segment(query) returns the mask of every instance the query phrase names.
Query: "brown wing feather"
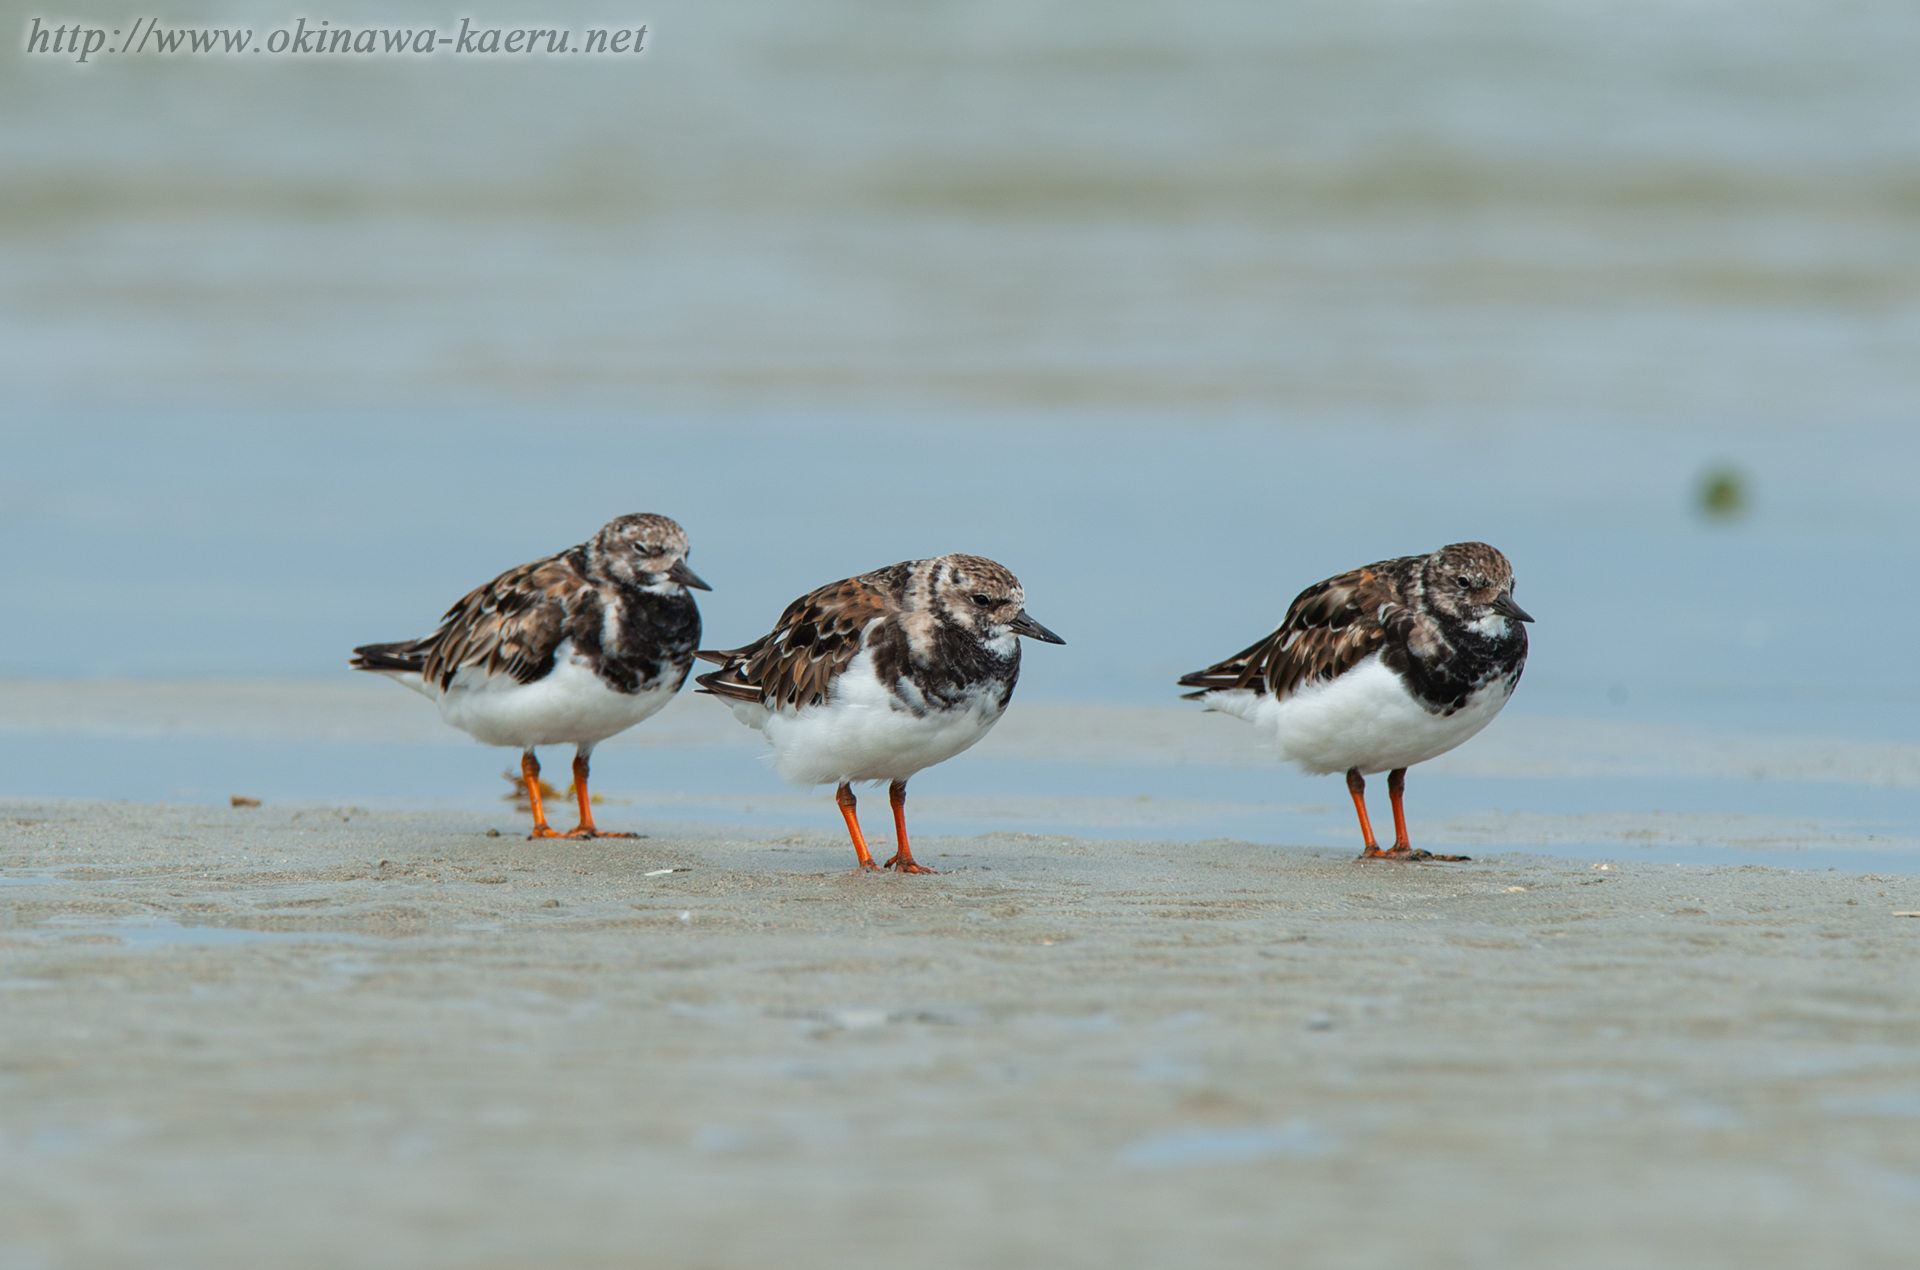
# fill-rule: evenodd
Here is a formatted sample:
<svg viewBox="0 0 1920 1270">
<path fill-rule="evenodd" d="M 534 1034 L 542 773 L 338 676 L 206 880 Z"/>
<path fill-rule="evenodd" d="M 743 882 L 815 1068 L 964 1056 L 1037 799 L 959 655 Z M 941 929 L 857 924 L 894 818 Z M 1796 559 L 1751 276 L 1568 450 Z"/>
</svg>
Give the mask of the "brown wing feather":
<svg viewBox="0 0 1920 1270">
<path fill-rule="evenodd" d="M 897 611 L 898 607 L 883 589 L 863 577 L 844 580 L 816 590 L 789 605 L 770 634 L 742 648 L 725 652 L 701 651 L 695 655 L 722 665 L 722 669 L 696 678 L 704 691 L 728 699 L 755 702 L 774 708 L 806 705 L 826 700 L 832 683 L 862 649 L 864 631 L 873 620 Z"/>
<path fill-rule="evenodd" d="M 1201 689 L 1185 697 L 1196 700 L 1212 690 L 1243 688 L 1284 698 L 1306 684 L 1337 677 L 1380 648 L 1392 632 L 1403 628 L 1412 616 L 1402 601 L 1401 586 L 1405 560 L 1389 560 L 1357 569 L 1309 587 L 1294 600 L 1281 624 L 1272 634 L 1223 662 L 1180 678 L 1179 685 Z"/>
<path fill-rule="evenodd" d="M 556 556 L 513 569 L 467 595 L 447 612 L 439 630 L 423 644 L 426 655 L 423 678 L 444 688 L 462 666 L 477 666 L 490 674 L 504 672 L 525 684 L 545 673 L 558 645 L 565 638 L 568 612 L 576 594 L 589 584 Z"/>
</svg>

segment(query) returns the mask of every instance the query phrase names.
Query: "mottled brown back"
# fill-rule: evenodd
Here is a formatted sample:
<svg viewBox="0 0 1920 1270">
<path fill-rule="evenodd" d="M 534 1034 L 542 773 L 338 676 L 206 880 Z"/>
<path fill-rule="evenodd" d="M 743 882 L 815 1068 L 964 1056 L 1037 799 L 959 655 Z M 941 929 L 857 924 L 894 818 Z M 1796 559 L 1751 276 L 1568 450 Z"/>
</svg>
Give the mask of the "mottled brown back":
<svg viewBox="0 0 1920 1270">
<path fill-rule="evenodd" d="M 798 707 L 826 701 L 832 683 L 862 649 L 862 634 L 873 620 L 901 611 L 894 597 L 899 582 L 891 576 L 902 568 L 894 567 L 827 585 L 791 603 L 781 616 L 772 632 L 744 648 L 727 651 L 701 651 L 696 655 L 723 668 L 696 678 L 703 690 L 726 699 L 760 703 L 772 708 Z"/>
<path fill-rule="evenodd" d="M 1383 647 L 1393 633 L 1404 639 L 1414 617 L 1406 605 L 1406 584 L 1425 557 L 1414 556 L 1383 561 L 1347 572 L 1307 588 L 1293 601 L 1277 630 L 1229 659 L 1180 678 L 1179 685 L 1200 689 L 1184 696 L 1196 700 L 1212 690 L 1247 689 L 1286 698 L 1304 685 L 1337 677 Z"/>
<path fill-rule="evenodd" d="M 503 672 L 526 684 L 544 674 L 558 645 L 566 637 L 569 603 L 576 593 L 591 589 L 591 584 L 566 565 L 563 558 L 552 558 L 518 567 L 470 593 L 449 610 L 440 628 L 428 642 L 422 676 L 444 688 L 459 668 L 472 665 L 490 674 Z"/>
</svg>

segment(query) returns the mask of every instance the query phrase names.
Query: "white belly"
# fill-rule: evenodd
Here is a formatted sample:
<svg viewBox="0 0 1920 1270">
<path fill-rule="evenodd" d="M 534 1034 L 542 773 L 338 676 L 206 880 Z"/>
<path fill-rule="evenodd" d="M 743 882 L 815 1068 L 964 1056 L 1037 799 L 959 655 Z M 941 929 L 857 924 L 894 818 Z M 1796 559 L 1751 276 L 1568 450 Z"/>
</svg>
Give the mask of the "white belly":
<svg viewBox="0 0 1920 1270">
<path fill-rule="evenodd" d="M 835 681 L 827 703 L 775 712 L 755 703 L 728 701 L 739 721 L 763 731 L 771 744 L 774 770 L 785 781 L 798 785 L 867 781 L 904 781 L 917 772 L 959 754 L 984 737 L 1001 715 L 998 687 L 985 689 L 957 709 L 917 715 L 893 705 L 893 696 L 874 676 L 870 653 L 862 652 Z"/>
<path fill-rule="evenodd" d="M 571 744 L 588 748 L 641 722 L 663 708 L 677 693 L 681 681 L 672 677 L 634 694 L 621 693 L 604 684 L 584 658 L 575 657 L 569 640 L 558 648 L 554 669 L 543 679 L 525 685 L 504 674 L 489 675 L 474 667 L 461 667 L 446 690 L 424 683 L 418 674 L 394 673 L 390 676 L 437 702 L 443 720 L 486 744 L 524 748 L 555 744 Z"/>
<path fill-rule="evenodd" d="M 1307 686 L 1281 701 L 1243 689 L 1212 692 L 1201 700 L 1210 708 L 1246 719 L 1274 740 L 1282 757 L 1312 774 L 1327 774 L 1357 768 L 1366 775 L 1422 763 L 1458 746 L 1486 727 L 1505 705 L 1512 692 L 1511 680 L 1497 679 L 1477 691 L 1462 708 L 1447 716 L 1430 713 L 1413 697 L 1398 674 L 1381 664 L 1376 654 L 1335 679 Z"/>
</svg>

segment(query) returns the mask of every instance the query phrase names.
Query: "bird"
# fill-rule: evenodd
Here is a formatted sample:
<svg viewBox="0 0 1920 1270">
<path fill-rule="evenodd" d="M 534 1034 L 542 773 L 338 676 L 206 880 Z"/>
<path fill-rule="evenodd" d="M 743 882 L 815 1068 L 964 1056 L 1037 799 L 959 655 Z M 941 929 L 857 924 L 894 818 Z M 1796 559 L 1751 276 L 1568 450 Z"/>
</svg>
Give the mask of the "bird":
<svg viewBox="0 0 1920 1270">
<path fill-rule="evenodd" d="M 1363 858 L 1466 860 L 1411 848 L 1402 803 L 1406 769 L 1445 753 L 1479 733 L 1505 706 L 1521 677 L 1529 645 L 1525 625 L 1535 620 L 1515 602 L 1513 569 L 1502 552 L 1484 543 L 1463 541 L 1431 553 L 1379 561 L 1317 583 L 1298 594 L 1274 632 L 1232 657 L 1179 679 L 1180 686 L 1200 689 L 1183 697 L 1247 720 L 1277 741 L 1281 756 L 1311 775 L 1345 771 L 1364 842 Z M 1396 836 L 1391 850 L 1380 850 L 1366 810 L 1364 777 L 1386 770 Z"/>
<path fill-rule="evenodd" d="M 861 870 L 890 869 L 913 875 L 935 872 L 913 859 L 906 828 L 905 791 L 910 777 L 969 748 L 991 729 L 1007 707 L 1019 675 L 1021 635 L 1055 645 L 1066 642 L 1025 613 L 1025 590 L 1004 566 L 976 555 L 951 554 L 901 563 L 823 586 L 790 603 L 770 633 L 739 649 L 698 651 L 697 656 L 722 668 L 697 677 L 698 691 L 723 699 L 741 722 L 765 733 L 776 773 L 792 784 L 811 786 L 832 783 Z M 896 834 L 896 854 L 877 866 L 858 823 L 854 782 L 888 782 Z"/>
<path fill-rule="evenodd" d="M 520 747 L 522 774 L 534 821 L 531 838 L 638 837 L 596 829 L 588 787 L 590 755 L 596 744 L 656 714 L 681 690 L 702 635 L 699 612 L 689 589 L 712 590 L 687 566 L 688 538 L 681 526 L 664 515 L 641 513 L 616 517 L 581 545 L 507 571 L 452 605 L 433 634 L 421 639 L 356 647 L 350 666 L 390 677 L 436 702 L 443 720 L 489 745 Z M 573 743 L 573 775 L 580 823 L 564 835 L 548 826 L 541 794 L 536 746 Z"/>
</svg>

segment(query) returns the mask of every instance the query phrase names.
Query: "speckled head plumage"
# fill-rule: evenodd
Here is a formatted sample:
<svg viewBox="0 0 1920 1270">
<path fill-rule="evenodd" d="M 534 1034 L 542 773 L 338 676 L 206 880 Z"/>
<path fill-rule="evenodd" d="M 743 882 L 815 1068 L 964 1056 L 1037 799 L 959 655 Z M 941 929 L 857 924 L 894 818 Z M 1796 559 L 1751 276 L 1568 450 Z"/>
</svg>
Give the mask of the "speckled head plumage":
<svg viewBox="0 0 1920 1270">
<path fill-rule="evenodd" d="M 690 541 L 680 524 L 662 514 L 640 513 L 621 516 L 608 523 L 585 545 L 585 571 L 591 576 L 603 576 L 647 588 L 682 586 L 710 590 L 686 565 Z"/>
<path fill-rule="evenodd" d="M 1451 618 L 1465 624 L 1481 623 L 1492 615 L 1524 622 L 1533 620 L 1511 598 L 1515 582 L 1510 562 L 1498 549 L 1481 542 L 1465 542 L 1447 545 L 1426 558 L 1419 575 L 1423 599 L 1428 608 L 1443 619 Z"/>
<path fill-rule="evenodd" d="M 972 634 L 983 642 L 994 642 L 1020 633 L 1054 643 L 1063 642 L 1024 615 L 1025 591 L 1011 571 L 991 559 L 964 554 L 952 554 L 915 562 L 906 598 L 910 611 L 905 623 L 912 634 L 927 622 L 913 620 L 916 614 Z"/>
</svg>

